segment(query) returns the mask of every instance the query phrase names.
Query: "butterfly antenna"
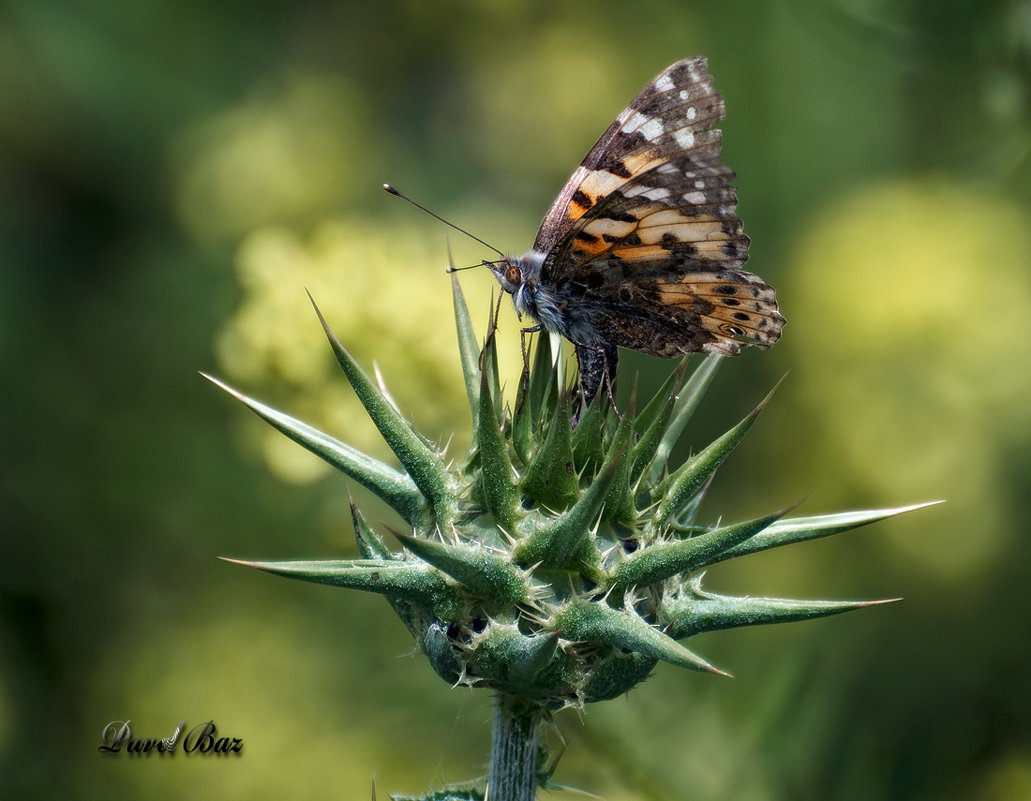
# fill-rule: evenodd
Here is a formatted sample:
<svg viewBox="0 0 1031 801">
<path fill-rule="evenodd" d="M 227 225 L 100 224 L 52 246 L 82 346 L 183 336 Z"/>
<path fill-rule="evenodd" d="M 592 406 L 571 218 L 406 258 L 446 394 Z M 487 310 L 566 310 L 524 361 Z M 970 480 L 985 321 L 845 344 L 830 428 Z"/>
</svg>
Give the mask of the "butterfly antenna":
<svg viewBox="0 0 1031 801">
<path fill-rule="evenodd" d="M 383 184 L 383 188 L 389 193 L 402 199 L 448 226 L 460 232 L 498 254 L 504 259 L 504 253 L 466 230 L 447 220 L 405 195 L 389 184 Z"/>
<path fill-rule="evenodd" d="M 473 269 L 483 266 L 489 266 L 494 263 L 483 259 L 480 263 L 455 268 L 453 255 L 451 250 L 450 239 L 448 236 L 446 239 L 448 255 L 448 266 L 445 271 L 446 273 L 450 274 L 455 272 Z"/>
</svg>

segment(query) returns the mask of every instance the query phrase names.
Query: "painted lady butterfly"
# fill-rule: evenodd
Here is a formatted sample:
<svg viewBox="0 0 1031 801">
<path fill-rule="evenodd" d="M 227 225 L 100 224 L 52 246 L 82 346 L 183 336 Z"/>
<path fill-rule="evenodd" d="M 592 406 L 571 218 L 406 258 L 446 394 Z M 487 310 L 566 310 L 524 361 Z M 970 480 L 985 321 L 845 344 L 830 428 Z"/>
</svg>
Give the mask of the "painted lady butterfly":
<svg viewBox="0 0 1031 801">
<path fill-rule="evenodd" d="M 653 79 L 625 108 L 590 150 L 549 209 L 531 249 L 521 256 L 487 262 L 505 291 L 512 294 L 517 313 L 529 315 L 540 324 L 531 330 L 556 331 L 576 345 L 582 393 L 592 399 L 604 381 L 611 388 L 620 346 L 662 357 L 698 351 L 737 355 L 742 343 L 767 349 L 779 339 L 785 320 L 779 312 L 774 290 L 756 275 L 739 269 L 746 261 L 749 241 L 736 214 L 736 189 L 730 183 L 735 174 L 720 161 L 721 131 L 710 126 L 724 117 L 724 100 L 714 89 L 703 57 L 676 62 Z"/>
</svg>

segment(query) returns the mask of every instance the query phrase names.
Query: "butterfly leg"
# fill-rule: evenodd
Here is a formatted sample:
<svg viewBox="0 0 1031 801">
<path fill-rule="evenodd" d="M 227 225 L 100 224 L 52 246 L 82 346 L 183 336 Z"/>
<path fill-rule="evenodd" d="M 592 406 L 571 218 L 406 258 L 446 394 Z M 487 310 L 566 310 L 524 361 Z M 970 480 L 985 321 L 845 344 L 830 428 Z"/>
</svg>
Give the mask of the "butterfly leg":
<svg viewBox="0 0 1031 801">
<path fill-rule="evenodd" d="M 613 391 L 618 355 L 617 346 L 610 344 L 595 346 L 576 344 L 576 351 L 579 364 L 580 380 L 580 387 L 585 403 L 589 403 L 604 383 L 610 402 L 615 410 Z"/>
<path fill-rule="evenodd" d="M 529 334 L 542 332 L 544 327 L 540 324 L 530 327 L 525 327 L 520 330 L 521 351 L 523 362 L 523 368 L 525 372 L 529 372 L 529 358 L 528 349 L 526 343 L 526 336 Z"/>
<path fill-rule="evenodd" d="M 521 353 L 523 365 L 523 378 L 529 377 L 530 365 L 528 349 L 526 343 L 526 338 L 528 334 L 543 332 L 543 326 L 540 324 L 530 327 L 525 327 L 520 330 L 520 337 Z M 529 380 L 522 381 L 523 389 L 517 405 L 517 411 L 521 409 L 529 386 Z"/>
</svg>

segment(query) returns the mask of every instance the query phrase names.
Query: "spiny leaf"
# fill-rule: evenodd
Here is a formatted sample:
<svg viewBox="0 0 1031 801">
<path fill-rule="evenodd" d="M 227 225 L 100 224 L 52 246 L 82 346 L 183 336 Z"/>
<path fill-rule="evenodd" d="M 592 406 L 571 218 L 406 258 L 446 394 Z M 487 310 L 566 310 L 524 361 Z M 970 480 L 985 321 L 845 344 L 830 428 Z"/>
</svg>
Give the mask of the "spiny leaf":
<svg viewBox="0 0 1031 801">
<path fill-rule="evenodd" d="M 522 634 L 516 626 L 512 628 L 517 637 L 516 644 L 517 650 L 513 651 L 509 661 L 512 671 L 512 681 L 528 686 L 551 661 L 558 649 L 559 637 L 558 633 L 527 636 Z"/>
<path fill-rule="evenodd" d="M 694 536 L 705 531 L 705 527 L 699 526 L 694 522 L 699 509 L 712 482 L 712 476 L 710 480 L 703 485 L 680 511 L 674 520 L 669 523 L 669 531 L 681 537 L 688 536 Z"/>
<path fill-rule="evenodd" d="M 527 635 L 514 624 L 500 624 L 493 622 L 478 640 L 475 654 L 477 674 L 492 676 L 504 681 L 514 689 L 534 690 L 534 681 L 543 669 L 547 668 L 558 651 L 559 633 Z"/>
<path fill-rule="evenodd" d="M 626 409 L 613 437 L 606 454 L 606 466 L 614 465 L 616 470 L 605 504 L 603 519 L 630 524 L 634 522 L 636 515 L 630 477 L 631 465 L 629 455 L 632 448 L 631 443 L 637 386 L 635 381 Z"/>
<path fill-rule="evenodd" d="M 522 481 L 521 487 L 524 494 L 534 499 L 539 503 L 556 510 L 564 509 L 576 501 L 579 491 L 579 480 L 574 467 L 572 446 L 571 407 L 569 393 L 562 393 L 548 428 L 547 436 L 543 444 L 537 451 Z"/>
<path fill-rule="evenodd" d="M 721 554 L 717 562 L 772 548 L 841 533 L 861 526 L 913 511 L 942 503 L 944 501 L 933 501 L 914 505 L 888 509 L 848 512 L 782 520 L 770 526 L 767 530 Z"/>
<path fill-rule="evenodd" d="M 654 522 L 655 527 L 661 530 L 673 522 L 681 511 L 702 488 L 745 435 L 772 395 L 772 390 L 755 409 L 740 422 L 688 461 L 670 477 L 665 495 L 659 503 L 656 512 Z"/>
<path fill-rule="evenodd" d="M 709 354 L 706 358 L 692 373 L 679 392 L 671 421 L 654 456 L 649 481 L 654 485 L 660 480 L 673 448 L 679 439 L 688 422 L 712 380 L 721 362 L 721 356 L 717 354 Z"/>
<path fill-rule="evenodd" d="M 451 277 L 452 281 L 453 299 L 460 358 L 467 393 L 472 414 L 473 435 L 472 440 L 476 441 L 476 428 L 478 421 L 480 380 L 479 375 L 479 349 L 469 311 L 456 274 L 452 273 Z"/>
<path fill-rule="evenodd" d="M 415 537 L 393 532 L 404 547 L 441 571 L 452 577 L 475 595 L 503 604 L 518 604 L 527 598 L 527 587 L 521 572 L 507 560 L 491 552 L 483 546 L 453 545 L 433 540 Z"/>
<path fill-rule="evenodd" d="M 514 530 L 516 520 L 517 488 L 514 482 L 514 472 L 495 409 L 494 396 L 489 387 L 489 379 L 486 370 L 481 376 L 479 423 L 478 429 L 483 497 L 484 504 L 503 529 L 510 532 Z"/>
<path fill-rule="evenodd" d="M 317 560 L 250 561 L 220 557 L 225 561 L 265 571 L 280 576 L 339 587 L 378 593 L 397 600 L 407 601 L 432 610 L 438 620 L 452 620 L 461 608 L 461 599 L 453 588 L 448 585 L 441 573 L 431 568 L 390 560 Z"/>
<path fill-rule="evenodd" d="M 550 386 L 555 379 L 554 360 L 551 338 L 545 331 L 536 335 L 534 353 L 532 357 L 533 362 L 529 372 L 528 400 L 531 415 L 535 426 L 543 422 L 545 397 L 547 396 Z"/>
<path fill-rule="evenodd" d="M 551 624 L 551 628 L 560 631 L 562 638 L 635 651 L 681 667 L 724 675 L 729 675 L 715 667 L 645 621 L 633 612 L 616 610 L 602 603 L 580 602 L 571 605 L 558 612 Z"/>
<path fill-rule="evenodd" d="M 574 462 L 577 472 L 590 476 L 596 473 L 604 455 L 604 444 L 602 433 L 605 416 L 609 408 L 605 393 L 598 392 L 582 409 L 571 440 L 574 456 Z"/>
<path fill-rule="evenodd" d="M 388 445 L 424 496 L 429 499 L 443 525 L 450 523 L 454 515 L 454 487 L 444 459 L 436 452 L 425 444 L 406 419 L 393 407 L 337 338 L 322 315 L 313 299 L 311 300 L 336 357 L 360 401 Z"/>
<path fill-rule="evenodd" d="M 634 427 L 637 434 L 641 437 L 647 429 L 653 425 L 658 417 L 666 414 L 666 408 L 671 399 L 675 400 L 678 394 L 675 388 L 683 378 L 688 356 L 684 356 L 647 403 L 636 416 Z"/>
<path fill-rule="evenodd" d="M 412 796 L 401 794 L 391 794 L 390 801 L 487 801 L 486 779 L 452 785 L 435 790 L 431 790 L 420 796 Z"/>
<path fill-rule="evenodd" d="M 651 673 L 659 660 L 655 657 L 634 651 L 616 651 L 607 659 L 600 661 L 592 670 L 581 690 L 583 699 L 589 702 L 595 702 L 612 699 L 624 695 L 628 687 L 632 687 L 645 680 Z"/>
<path fill-rule="evenodd" d="M 360 556 L 365 559 L 392 560 L 396 559 L 376 532 L 369 527 L 361 513 L 357 508 L 353 500 L 349 498 L 349 503 L 356 542 Z"/>
<path fill-rule="evenodd" d="M 761 597 L 735 597 L 718 595 L 701 592 L 700 581 L 693 583 L 691 591 L 665 605 L 661 612 L 670 636 L 677 640 L 703 632 L 745 626 L 775 624 L 813 619 L 900 600 L 890 599 L 866 601 L 814 601 Z"/>
<path fill-rule="evenodd" d="M 515 410 L 512 417 L 512 444 L 517 458 L 524 466 L 530 463 L 536 442 L 535 437 L 536 420 L 532 417 L 531 404 L 528 399 L 530 375 L 529 371 L 524 369 L 521 373 Z"/>
<path fill-rule="evenodd" d="M 629 480 L 631 485 L 635 485 L 644 470 L 649 467 L 667 429 L 679 395 L 672 389 L 681 381 L 686 365 L 686 356 L 649 403 L 649 407 L 655 406 L 654 411 L 648 415 L 650 421 L 645 428 L 636 427 L 641 436 L 631 451 L 631 468 Z M 636 426 L 643 424 L 639 416 Z"/>
<path fill-rule="evenodd" d="M 606 585 L 606 589 L 622 590 L 637 586 L 646 586 L 718 561 L 719 555 L 769 526 L 790 510 L 786 509 L 760 518 L 715 529 L 689 539 L 658 543 L 634 553 L 618 564 Z"/>
<path fill-rule="evenodd" d="M 217 379 L 202 373 L 201 375 L 245 405 L 259 417 L 297 443 L 370 490 L 388 504 L 411 525 L 418 526 L 426 510 L 425 499 L 410 477 L 303 422 L 243 394 Z"/>
<path fill-rule="evenodd" d="M 581 552 L 582 547 L 591 536 L 593 527 L 599 518 L 620 463 L 619 458 L 609 464 L 574 505 L 551 523 L 538 526 L 531 534 L 517 544 L 513 552 L 513 561 L 530 566 L 542 562 L 545 566 L 561 568 L 569 566 L 575 555 Z"/>
<path fill-rule="evenodd" d="M 355 537 L 360 555 L 365 560 L 399 561 L 397 557 L 389 551 L 378 534 L 369 527 L 352 500 L 350 506 Z M 409 601 L 404 600 L 387 595 L 387 599 L 395 613 L 416 639 L 422 635 L 423 615 L 418 614 Z"/>
<path fill-rule="evenodd" d="M 502 395 L 498 361 L 496 333 L 498 324 L 497 317 L 500 306 L 500 297 L 496 305 L 492 299 L 487 335 L 479 359 L 481 375 L 481 402 L 485 382 L 491 394 L 496 421 L 499 426 L 502 422 Z"/>
</svg>

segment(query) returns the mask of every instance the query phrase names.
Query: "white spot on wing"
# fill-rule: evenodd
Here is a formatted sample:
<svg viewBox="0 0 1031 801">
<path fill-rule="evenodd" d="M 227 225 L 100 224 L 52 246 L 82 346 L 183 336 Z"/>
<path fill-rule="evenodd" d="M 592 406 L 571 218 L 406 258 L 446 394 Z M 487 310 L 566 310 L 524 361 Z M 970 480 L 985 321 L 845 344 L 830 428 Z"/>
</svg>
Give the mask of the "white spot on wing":
<svg viewBox="0 0 1031 801">
<path fill-rule="evenodd" d="M 692 106 L 687 109 L 686 114 L 687 120 L 692 121 L 696 119 L 697 113 L 696 107 Z M 682 97 L 685 99 L 686 92 L 681 92 Z"/>
<path fill-rule="evenodd" d="M 583 179 L 578 182 L 581 190 L 594 202 L 600 197 L 608 194 L 618 187 L 625 183 L 625 178 L 616 175 L 606 170 L 585 170 Z M 574 172 L 574 178 L 570 180 L 570 184 L 578 177 Z"/>
<path fill-rule="evenodd" d="M 606 235 L 619 238 L 627 236 L 630 233 L 637 227 L 637 221 L 629 222 L 622 222 L 602 217 L 590 221 L 583 230 L 587 233 L 600 238 Z"/>
<path fill-rule="evenodd" d="M 695 137 L 693 132 L 687 129 L 680 129 L 673 132 L 674 138 L 681 147 L 685 149 L 688 149 L 693 147 L 695 143 Z"/>
<path fill-rule="evenodd" d="M 653 245 L 661 243 L 664 237 L 671 236 L 680 242 L 699 243 L 699 253 L 717 248 L 721 242 L 727 239 L 718 222 L 698 222 L 678 214 L 661 213 L 648 216 L 647 225 L 639 225 L 636 232 L 644 245 Z M 715 245 L 701 245 L 711 240 L 716 241 Z M 653 218 L 660 217 L 659 222 L 653 223 Z"/>
<path fill-rule="evenodd" d="M 664 132 L 664 127 L 661 121 L 657 119 L 653 119 L 640 128 L 640 131 L 648 141 L 654 141 L 662 136 Z"/>
<path fill-rule="evenodd" d="M 651 118 L 640 112 L 636 112 L 623 126 L 622 131 L 625 133 L 631 133 L 638 132 L 650 142 L 653 142 L 661 136 L 664 131 L 664 127 L 661 121 L 657 119 Z"/>
<path fill-rule="evenodd" d="M 640 126 L 649 120 L 648 116 L 640 112 L 636 112 L 623 124 L 622 131 L 625 133 L 632 133 Z"/>
<path fill-rule="evenodd" d="M 670 91 L 675 88 L 672 78 L 667 74 L 662 76 L 660 79 L 656 81 L 655 86 L 658 91 L 665 92 Z"/>
<path fill-rule="evenodd" d="M 658 201 L 670 197 L 670 191 L 663 187 L 656 187 L 640 193 L 644 198 L 653 201 Z"/>
</svg>

